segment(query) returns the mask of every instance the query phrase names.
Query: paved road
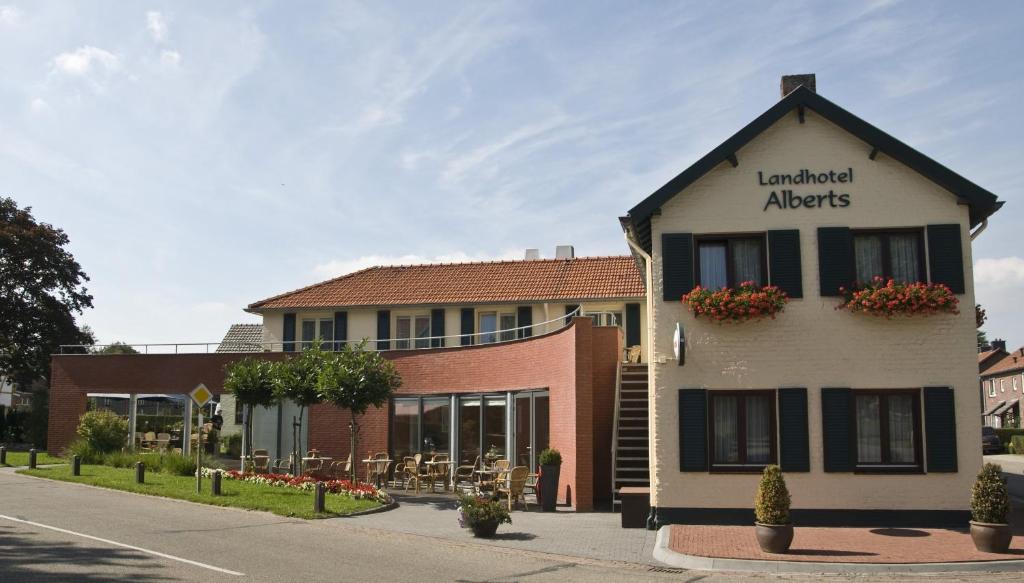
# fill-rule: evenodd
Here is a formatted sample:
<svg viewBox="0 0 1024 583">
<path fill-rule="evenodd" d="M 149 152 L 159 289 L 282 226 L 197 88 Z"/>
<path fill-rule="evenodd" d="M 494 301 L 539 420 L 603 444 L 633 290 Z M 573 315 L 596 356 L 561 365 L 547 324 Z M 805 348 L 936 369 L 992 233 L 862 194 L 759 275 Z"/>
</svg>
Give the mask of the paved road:
<svg viewBox="0 0 1024 583">
<path fill-rule="evenodd" d="M 415 581 L 480 583 L 533 582 L 701 581 L 712 582 L 814 581 L 822 578 L 687 572 L 655 572 L 650 566 L 559 555 L 476 544 L 469 538 L 464 542 L 371 527 L 371 521 L 301 521 L 262 513 L 210 507 L 19 476 L 9 469 L 0 470 L 0 581 L 5 583 L 73 581 L 80 582 L 233 581 Z M 1020 577 L 989 576 L 927 577 L 931 581 L 1011 581 Z"/>
</svg>

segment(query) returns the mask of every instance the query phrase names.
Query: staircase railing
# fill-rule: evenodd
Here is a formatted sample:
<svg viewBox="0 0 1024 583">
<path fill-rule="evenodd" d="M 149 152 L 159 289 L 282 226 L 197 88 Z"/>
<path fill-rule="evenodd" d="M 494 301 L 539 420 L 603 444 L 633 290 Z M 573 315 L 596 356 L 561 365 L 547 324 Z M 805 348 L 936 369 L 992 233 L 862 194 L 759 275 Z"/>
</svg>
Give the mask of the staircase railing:
<svg viewBox="0 0 1024 583">
<path fill-rule="evenodd" d="M 616 371 L 615 394 L 613 420 L 613 432 L 611 444 L 611 487 L 613 506 L 614 507 L 615 494 L 616 490 L 617 464 L 620 407 L 622 383 L 622 364 L 621 359 L 618 359 Z"/>
</svg>

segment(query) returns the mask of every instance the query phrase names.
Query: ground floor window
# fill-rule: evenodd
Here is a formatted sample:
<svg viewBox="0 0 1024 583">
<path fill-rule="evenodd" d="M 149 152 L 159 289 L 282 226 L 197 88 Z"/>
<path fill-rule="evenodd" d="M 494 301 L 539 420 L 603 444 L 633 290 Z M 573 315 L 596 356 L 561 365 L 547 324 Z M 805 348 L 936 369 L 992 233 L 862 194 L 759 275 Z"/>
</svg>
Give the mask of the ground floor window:
<svg viewBox="0 0 1024 583">
<path fill-rule="evenodd" d="M 776 458 L 775 443 L 775 408 L 773 391 L 710 391 L 709 396 L 709 438 L 711 454 L 711 466 L 713 470 L 757 470 L 768 464 L 775 463 Z"/>
<path fill-rule="evenodd" d="M 878 391 L 856 390 L 855 395 L 854 425 L 857 468 L 867 470 L 917 470 L 921 468 L 920 438 L 921 434 L 919 391 Z"/>
<path fill-rule="evenodd" d="M 398 459 L 418 453 L 429 455 L 441 453 L 449 453 L 451 431 L 450 398 L 443 397 L 425 397 L 397 398 L 392 401 L 391 443 L 393 456 Z"/>
</svg>

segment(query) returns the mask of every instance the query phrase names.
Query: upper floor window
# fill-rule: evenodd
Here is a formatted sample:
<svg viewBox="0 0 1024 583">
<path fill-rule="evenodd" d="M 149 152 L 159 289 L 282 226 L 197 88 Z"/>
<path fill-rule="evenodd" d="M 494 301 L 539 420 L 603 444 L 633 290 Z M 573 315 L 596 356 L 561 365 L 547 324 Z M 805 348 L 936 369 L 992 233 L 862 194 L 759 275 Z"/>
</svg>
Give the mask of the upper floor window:
<svg viewBox="0 0 1024 583">
<path fill-rule="evenodd" d="M 909 283 L 924 281 L 925 275 L 922 232 L 917 228 L 907 230 L 871 231 L 854 232 L 853 236 L 856 276 L 856 281 L 860 283 L 868 283 L 875 277 Z"/>
<path fill-rule="evenodd" d="M 504 341 L 514 340 L 516 337 L 515 329 L 517 326 L 516 312 L 499 313 L 501 312 L 481 312 L 479 316 L 479 330 L 481 343 L 493 343 L 499 340 Z"/>
<path fill-rule="evenodd" d="M 333 319 L 304 319 L 301 323 L 301 332 L 302 348 L 304 349 L 312 347 L 315 340 L 319 339 L 321 342 L 321 349 L 326 350 L 333 350 L 334 332 L 334 323 Z"/>
<path fill-rule="evenodd" d="M 1013 390 L 1013 391 L 1017 391 L 1018 389 L 1018 377 L 1014 376 L 1012 380 Z"/>
<path fill-rule="evenodd" d="M 775 404 L 774 393 L 770 391 L 710 391 L 709 396 L 709 437 L 711 445 L 711 469 L 716 470 L 747 470 L 760 468 L 776 461 L 775 440 Z"/>
<path fill-rule="evenodd" d="M 584 312 L 582 316 L 591 318 L 594 326 L 616 326 L 623 327 L 622 312 Z"/>
<path fill-rule="evenodd" d="M 429 315 L 419 315 L 411 317 L 409 316 L 398 317 L 396 323 L 396 349 L 409 349 L 411 344 L 416 348 L 429 348 L 431 332 L 431 320 Z M 411 339 L 416 339 L 412 343 Z"/>
<path fill-rule="evenodd" d="M 767 271 L 764 239 L 763 235 L 742 235 L 744 236 L 704 237 L 697 239 L 697 284 L 706 289 L 716 290 L 725 287 L 737 287 L 741 282 L 752 281 L 759 286 L 765 285 Z"/>
<path fill-rule="evenodd" d="M 1005 392 L 1005 379 L 999 379 L 1000 392 Z"/>
<path fill-rule="evenodd" d="M 990 379 L 990 380 L 984 382 L 987 384 L 988 392 L 988 397 L 995 397 L 996 395 L 995 385 L 995 381 Z"/>
<path fill-rule="evenodd" d="M 921 428 L 919 396 L 918 391 L 903 391 L 887 390 L 877 391 L 855 390 L 855 438 L 857 468 L 869 470 L 916 470 L 921 468 L 920 442 Z"/>
</svg>

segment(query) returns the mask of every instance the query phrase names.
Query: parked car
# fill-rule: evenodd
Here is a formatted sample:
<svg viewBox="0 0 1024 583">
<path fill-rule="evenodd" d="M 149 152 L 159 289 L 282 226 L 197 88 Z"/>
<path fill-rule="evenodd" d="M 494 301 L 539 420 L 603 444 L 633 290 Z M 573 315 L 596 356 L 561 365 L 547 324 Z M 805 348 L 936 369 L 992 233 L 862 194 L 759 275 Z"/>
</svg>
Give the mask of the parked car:
<svg viewBox="0 0 1024 583">
<path fill-rule="evenodd" d="M 982 443 L 983 455 L 994 454 L 999 454 L 1003 452 L 1003 446 L 995 428 L 987 426 L 983 426 L 982 431 Z"/>
</svg>

